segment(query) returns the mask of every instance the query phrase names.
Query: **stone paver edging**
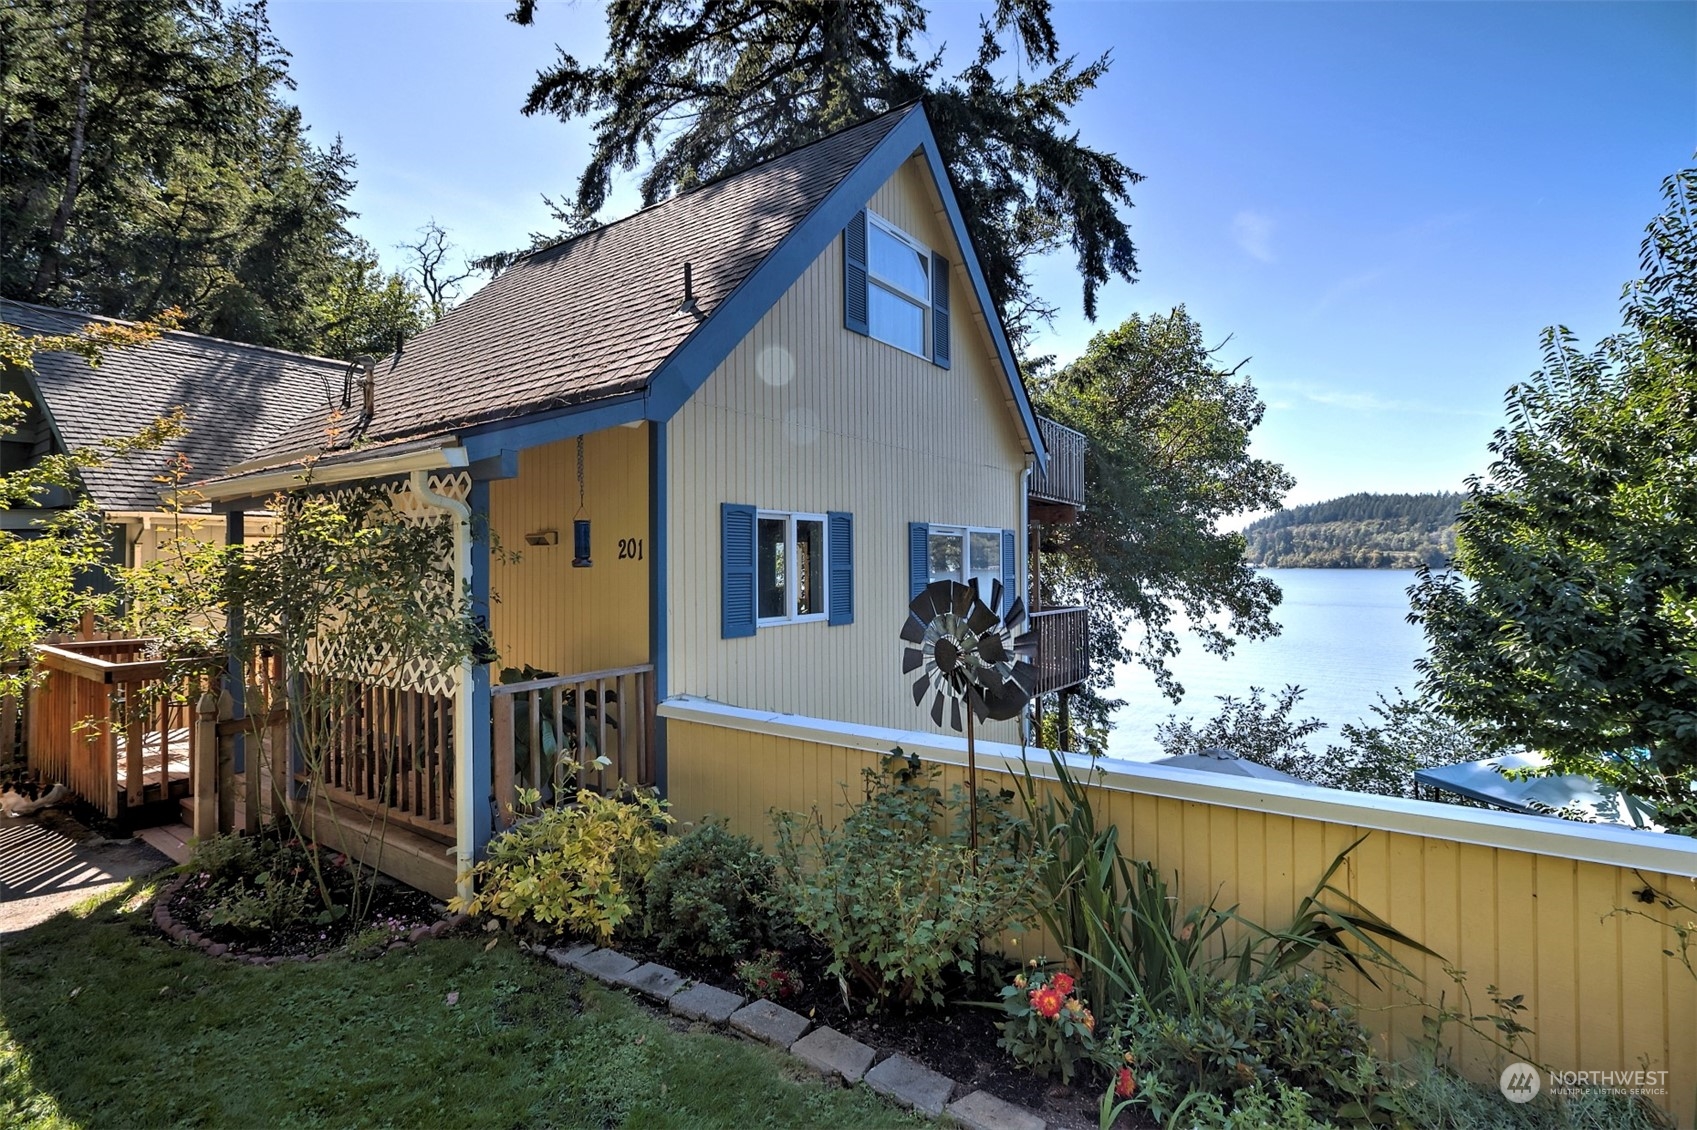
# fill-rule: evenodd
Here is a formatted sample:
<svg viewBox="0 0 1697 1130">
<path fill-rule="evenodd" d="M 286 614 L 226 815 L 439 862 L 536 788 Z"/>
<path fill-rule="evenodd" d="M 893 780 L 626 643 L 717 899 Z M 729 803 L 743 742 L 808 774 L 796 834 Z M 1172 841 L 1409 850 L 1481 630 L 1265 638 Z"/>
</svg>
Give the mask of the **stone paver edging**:
<svg viewBox="0 0 1697 1130">
<path fill-rule="evenodd" d="M 186 873 L 167 885 L 154 900 L 153 921 L 158 929 L 173 941 L 199 948 L 209 957 L 225 958 L 249 965 L 270 967 L 290 963 L 326 961 L 339 954 L 337 950 L 311 955 L 270 955 L 233 952 L 227 944 L 217 942 L 175 920 L 169 910 L 169 902 L 194 876 Z M 439 937 L 468 923 L 469 915 L 455 914 L 431 924 L 415 926 L 404 938 L 398 938 L 388 944 L 385 953 L 408 948 L 427 937 Z"/>
<path fill-rule="evenodd" d="M 661 1003 L 681 1018 L 729 1028 L 740 1035 L 779 1047 L 824 1076 L 850 1086 L 860 1084 L 906 1108 L 935 1119 L 945 1117 L 970 1130 L 1045 1130 L 1046 1122 L 1032 1112 L 978 1089 L 950 1102 L 951 1096 L 964 1090 L 960 1084 L 898 1053 L 880 1058 L 878 1051 L 826 1026 L 811 1030 L 810 1020 L 765 999 L 748 1002 L 742 996 L 713 986 L 694 982 L 658 963 L 640 963 L 613 949 L 581 944 L 568 948 L 526 947 L 531 953 L 587 975 L 613 988 L 636 992 Z"/>
</svg>

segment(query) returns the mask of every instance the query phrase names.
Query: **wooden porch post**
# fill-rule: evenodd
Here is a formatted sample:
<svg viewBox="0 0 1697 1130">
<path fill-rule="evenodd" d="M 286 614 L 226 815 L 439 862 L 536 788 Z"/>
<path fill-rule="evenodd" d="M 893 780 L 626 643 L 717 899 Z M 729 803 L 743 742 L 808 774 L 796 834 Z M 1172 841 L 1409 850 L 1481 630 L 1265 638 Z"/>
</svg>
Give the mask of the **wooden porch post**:
<svg viewBox="0 0 1697 1130">
<path fill-rule="evenodd" d="M 473 858 L 482 858 L 492 833 L 493 797 L 490 666 L 483 656 L 475 657 L 469 669 L 469 687 L 457 704 L 455 724 L 469 728 L 470 741 L 460 747 L 470 751 L 469 764 L 460 767 L 456 823 L 466 822 L 457 832 L 462 847 L 469 846 Z M 488 632 L 490 596 L 490 547 L 489 542 L 490 490 L 488 481 L 474 479 L 470 488 L 471 531 L 469 590 L 473 618 Z"/>
<path fill-rule="evenodd" d="M 240 654 L 245 627 L 244 611 L 240 604 L 232 602 L 227 609 L 226 628 L 226 656 L 225 691 L 229 696 L 231 719 L 240 722 L 246 719 L 246 675 Z M 245 795 L 244 816 L 247 831 L 251 834 L 258 832 L 260 820 L 259 768 L 257 756 L 250 767 L 246 758 L 246 735 L 238 730 L 231 738 L 233 773 L 246 777 L 244 788 Z M 226 514 L 225 543 L 229 546 L 243 545 L 245 541 L 245 511 L 235 510 Z"/>
</svg>

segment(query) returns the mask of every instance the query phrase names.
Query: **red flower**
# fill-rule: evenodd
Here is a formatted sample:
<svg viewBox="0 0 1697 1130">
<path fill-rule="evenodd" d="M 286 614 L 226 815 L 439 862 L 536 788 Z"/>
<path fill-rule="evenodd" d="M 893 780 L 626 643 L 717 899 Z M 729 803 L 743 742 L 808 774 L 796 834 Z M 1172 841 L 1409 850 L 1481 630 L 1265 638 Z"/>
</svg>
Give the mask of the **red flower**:
<svg viewBox="0 0 1697 1130">
<path fill-rule="evenodd" d="M 1063 994 L 1053 987 L 1045 987 L 1034 990 L 1030 993 L 1030 1001 L 1033 1008 L 1044 1018 L 1052 1019 L 1056 1017 L 1062 1009 L 1064 1001 Z"/>
<path fill-rule="evenodd" d="M 1070 975 L 1061 971 L 1054 976 L 1051 983 L 1057 991 L 1064 995 L 1071 994 L 1074 988 L 1074 978 Z"/>
<path fill-rule="evenodd" d="M 1123 1099 L 1129 1098 L 1135 1093 L 1136 1085 L 1133 1075 L 1129 1067 L 1123 1067 L 1118 1070 L 1114 1091 L 1116 1096 Z"/>
</svg>

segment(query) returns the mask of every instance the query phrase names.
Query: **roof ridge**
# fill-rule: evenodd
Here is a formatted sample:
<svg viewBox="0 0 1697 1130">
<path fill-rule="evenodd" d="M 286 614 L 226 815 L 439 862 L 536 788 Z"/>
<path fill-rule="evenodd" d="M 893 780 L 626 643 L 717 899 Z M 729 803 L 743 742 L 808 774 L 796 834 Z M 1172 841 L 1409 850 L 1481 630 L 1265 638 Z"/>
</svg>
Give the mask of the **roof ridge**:
<svg viewBox="0 0 1697 1130">
<path fill-rule="evenodd" d="M 345 367 L 350 362 L 330 357 L 241 341 L 176 329 L 161 330 L 161 337 L 179 338 L 214 343 L 218 345 Z M 2 298 L 0 305 L 11 305 L 89 321 L 97 321 L 122 326 L 137 326 L 138 322 L 90 312 L 7 298 Z"/>
<path fill-rule="evenodd" d="M 836 129 L 815 139 L 736 171 L 722 174 L 703 183 L 647 205 L 581 233 L 527 250 L 515 258 L 509 267 L 516 267 L 539 255 L 561 249 L 589 236 L 603 234 L 607 230 L 741 177 L 761 171 L 775 163 L 805 152 L 812 147 L 826 143 L 884 120 L 906 114 L 922 103 L 922 98 L 915 98 L 859 122 Z"/>
</svg>

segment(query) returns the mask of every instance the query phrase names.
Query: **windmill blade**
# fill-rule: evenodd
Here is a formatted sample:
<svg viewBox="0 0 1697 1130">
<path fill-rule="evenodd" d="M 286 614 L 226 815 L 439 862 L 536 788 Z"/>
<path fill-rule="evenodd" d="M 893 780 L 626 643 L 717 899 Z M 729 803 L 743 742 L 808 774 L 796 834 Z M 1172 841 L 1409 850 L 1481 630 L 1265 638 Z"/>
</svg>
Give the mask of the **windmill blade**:
<svg viewBox="0 0 1697 1130">
<path fill-rule="evenodd" d="M 1025 606 L 1022 598 L 1016 596 L 1003 618 L 1003 626 L 1010 630 L 1026 618 Z"/>
<path fill-rule="evenodd" d="M 977 599 L 973 588 L 954 582 L 947 582 L 953 590 L 950 610 L 958 617 L 964 620 L 970 615 L 973 606 Z"/>
<path fill-rule="evenodd" d="M 922 705 L 925 695 L 930 687 L 930 679 L 928 675 L 922 675 L 914 683 L 912 689 L 915 707 Z"/>
<path fill-rule="evenodd" d="M 959 699 L 950 699 L 950 723 L 952 728 L 958 732 L 963 729 Z"/>
<path fill-rule="evenodd" d="M 981 662 L 990 666 L 998 666 L 1006 662 L 1008 658 L 1008 651 L 1001 636 L 996 633 L 987 633 L 979 637 L 979 654 Z"/>
<path fill-rule="evenodd" d="M 908 674 L 920 668 L 923 664 L 923 650 L 916 648 L 906 648 L 903 653 L 902 674 Z"/>
<path fill-rule="evenodd" d="M 940 694 L 934 698 L 931 712 L 931 716 L 934 724 L 940 727 L 943 723 L 944 709 L 944 697 Z M 957 707 L 957 721 L 958 723 L 958 705 Z M 957 723 L 955 729 L 960 729 Z"/>
<path fill-rule="evenodd" d="M 991 608 L 1000 607 L 1004 591 L 1003 583 L 999 577 L 992 580 L 990 599 L 986 603 Z"/>
<path fill-rule="evenodd" d="M 998 620 L 988 606 L 976 599 L 972 604 L 967 620 L 967 626 L 970 631 L 981 636 L 986 633 L 998 627 Z"/>
<path fill-rule="evenodd" d="M 904 622 L 899 636 L 903 641 L 917 645 L 923 643 L 927 625 L 927 621 L 922 619 L 916 614 L 910 611 L 908 618 Z"/>
<path fill-rule="evenodd" d="M 1014 637 L 1012 649 L 1013 654 L 1024 660 L 1031 661 L 1037 657 L 1039 643 L 1036 631 L 1028 631 Z"/>
</svg>

